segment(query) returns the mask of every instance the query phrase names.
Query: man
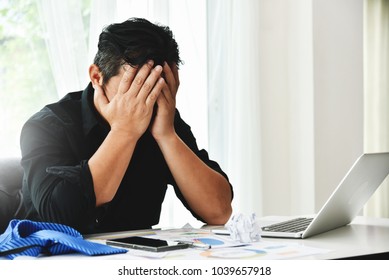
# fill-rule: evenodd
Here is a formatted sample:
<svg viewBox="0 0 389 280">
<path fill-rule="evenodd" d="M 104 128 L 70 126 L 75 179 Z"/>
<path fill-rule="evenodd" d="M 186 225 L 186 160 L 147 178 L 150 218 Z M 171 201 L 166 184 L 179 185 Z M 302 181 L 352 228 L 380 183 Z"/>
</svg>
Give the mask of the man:
<svg viewBox="0 0 389 280">
<path fill-rule="evenodd" d="M 83 92 L 71 92 L 58 102 L 45 107 L 27 121 L 23 128 L 21 136 L 22 164 L 25 173 L 23 186 L 24 198 L 28 219 L 67 224 L 84 233 L 89 233 L 149 228 L 158 223 L 162 204 L 168 183 L 173 186 L 177 196 L 195 217 L 209 224 L 225 224 L 231 213 L 232 188 L 227 177 L 216 162 L 210 160 L 206 151 L 199 150 L 190 128 L 181 118 L 174 104 L 179 84 L 178 65 L 180 61 L 178 47 L 169 28 L 153 24 L 143 19 L 134 18 L 119 24 L 113 24 L 105 28 L 99 38 L 98 51 L 89 72 L 91 82 Z"/>
</svg>

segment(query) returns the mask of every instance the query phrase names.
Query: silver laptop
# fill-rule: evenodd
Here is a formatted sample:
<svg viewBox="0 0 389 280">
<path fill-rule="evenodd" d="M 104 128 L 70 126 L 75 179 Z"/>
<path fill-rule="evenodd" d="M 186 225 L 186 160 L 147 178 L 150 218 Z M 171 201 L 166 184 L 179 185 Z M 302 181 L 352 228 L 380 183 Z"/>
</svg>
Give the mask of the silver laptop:
<svg viewBox="0 0 389 280">
<path fill-rule="evenodd" d="M 262 228 L 262 236 L 269 237 L 305 238 L 331 230 L 348 224 L 356 217 L 365 204 L 387 176 L 389 172 L 389 153 L 375 153 L 373 154 L 364 154 L 359 157 L 321 209 L 314 218 L 310 218 L 302 217 L 266 226 Z"/>
</svg>

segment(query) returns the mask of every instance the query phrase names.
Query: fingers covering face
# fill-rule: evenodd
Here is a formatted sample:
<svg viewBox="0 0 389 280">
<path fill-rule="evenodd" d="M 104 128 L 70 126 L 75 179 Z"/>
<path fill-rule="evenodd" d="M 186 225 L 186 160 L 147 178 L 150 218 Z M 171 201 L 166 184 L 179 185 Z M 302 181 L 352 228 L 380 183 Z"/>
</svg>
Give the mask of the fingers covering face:
<svg viewBox="0 0 389 280">
<path fill-rule="evenodd" d="M 127 92 L 129 89 L 131 85 L 138 70 L 136 67 L 131 67 L 130 65 L 126 65 L 124 66 L 125 72 L 119 84 L 118 91 L 119 94 L 123 94 Z"/>
<path fill-rule="evenodd" d="M 129 95 L 133 97 L 138 97 L 144 99 L 146 99 L 156 85 L 160 77 L 163 70 L 161 66 L 158 65 L 153 69 L 154 61 L 149 61 L 149 62 L 140 67 L 141 68 L 128 66 L 124 69 L 126 70 L 121 79 L 118 89 L 118 93 Z"/>
<path fill-rule="evenodd" d="M 156 67 L 151 70 L 143 82 L 143 77 L 141 82 L 139 79 L 139 83 L 142 83 L 141 87 L 139 90 L 138 97 L 141 99 L 146 99 L 149 94 L 151 93 L 154 88 L 154 87 L 158 88 L 158 81 L 161 76 L 162 71 L 162 67 L 158 64 Z M 138 74 L 135 79 L 134 83 L 137 83 Z M 140 85 L 135 85 L 137 92 L 138 88 L 137 87 L 141 85 L 139 84 Z"/>
<path fill-rule="evenodd" d="M 154 61 L 150 61 L 140 67 L 132 67 L 129 65 L 125 66 L 125 71 L 119 84 L 118 93 L 127 96 L 124 98 L 135 98 L 142 102 L 150 103 L 154 103 L 159 95 L 165 95 L 164 99 L 168 102 L 175 98 L 179 84 L 178 68 L 176 64 L 169 65 L 166 61 L 162 66 L 158 65 L 154 67 Z M 162 72 L 163 74 L 163 78 L 161 78 Z"/>
<path fill-rule="evenodd" d="M 154 104 L 157 100 L 158 98 L 161 94 L 163 88 L 166 84 L 164 79 L 161 77 L 160 77 L 153 88 L 151 92 L 147 96 L 145 101 L 147 106 L 154 106 Z"/>
</svg>

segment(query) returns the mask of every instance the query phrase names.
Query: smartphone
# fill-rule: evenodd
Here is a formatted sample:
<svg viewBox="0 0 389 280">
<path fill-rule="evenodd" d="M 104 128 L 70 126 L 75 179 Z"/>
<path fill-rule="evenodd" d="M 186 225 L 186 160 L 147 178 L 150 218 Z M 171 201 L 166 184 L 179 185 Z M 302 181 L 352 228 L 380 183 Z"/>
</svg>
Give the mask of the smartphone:
<svg viewBox="0 0 389 280">
<path fill-rule="evenodd" d="M 142 237 L 135 236 L 131 237 L 122 238 L 114 239 L 110 239 L 106 240 L 106 244 L 116 246 L 127 248 L 143 250 L 155 252 L 161 252 L 188 248 L 191 244 L 186 243 L 171 241 Z"/>
</svg>

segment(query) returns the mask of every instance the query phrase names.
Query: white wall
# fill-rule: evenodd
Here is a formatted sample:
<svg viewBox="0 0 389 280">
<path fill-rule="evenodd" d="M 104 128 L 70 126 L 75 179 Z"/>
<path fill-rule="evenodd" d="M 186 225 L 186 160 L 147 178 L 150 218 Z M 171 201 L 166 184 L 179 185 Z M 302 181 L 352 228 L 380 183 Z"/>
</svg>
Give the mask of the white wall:
<svg viewBox="0 0 389 280">
<path fill-rule="evenodd" d="M 259 28 L 261 41 L 260 56 L 260 82 L 262 141 L 262 161 L 263 215 L 285 215 L 317 212 L 357 157 L 363 152 L 363 25 L 362 0 L 315 0 L 311 1 L 299 0 L 278 0 L 266 1 L 260 3 L 261 24 Z"/>
<path fill-rule="evenodd" d="M 318 210 L 328 197 L 358 156 L 363 153 L 363 0 L 314 0 L 313 5 L 314 68 L 315 117 L 315 182 L 316 186 L 315 201 L 315 209 Z"/>
<path fill-rule="evenodd" d="M 263 215 L 274 214 L 285 214 L 298 213 L 313 210 L 314 193 L 313 134 L 313 68 L 312 39 L 312 8 L 311 1 L 297 1 L 277 0 L 275 1 L 261 1 L 261 7 L 259 16 L 261 20 L 260 33 L 260 79 L 262 142 L 263 206 Z"/>
</svg>

